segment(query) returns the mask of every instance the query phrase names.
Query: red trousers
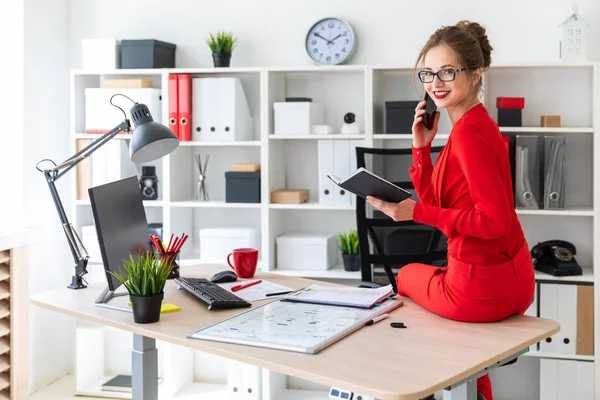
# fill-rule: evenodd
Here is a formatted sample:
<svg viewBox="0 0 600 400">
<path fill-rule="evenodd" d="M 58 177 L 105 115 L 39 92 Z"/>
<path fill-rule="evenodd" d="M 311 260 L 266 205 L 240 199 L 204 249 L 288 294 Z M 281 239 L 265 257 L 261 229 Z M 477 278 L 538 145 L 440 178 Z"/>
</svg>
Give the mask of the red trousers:
<svg viewBox="0 0 600 400">
<path fill-rule="evenodd" d="M 396 278 L 399 294 L 410 298 L 429 311 L 446 318 L 466 322 L 492 322 L 501 320 L 515 314 L 523 314 L 532 303 L 535 289 L 535 277 L 533 265 L 527 242 L 525 242 L 521 249 L 511 261 L 495 265 L 473 265 L 458 260 L 448 255 L 448 267 L 436 267 L 419 263 L 407 264 L 400 269 Z M 488 400 L 493 400 L 491 384 L 488 374 L 478 379 L 477 385 L 478 391 Z"/>
</svg>

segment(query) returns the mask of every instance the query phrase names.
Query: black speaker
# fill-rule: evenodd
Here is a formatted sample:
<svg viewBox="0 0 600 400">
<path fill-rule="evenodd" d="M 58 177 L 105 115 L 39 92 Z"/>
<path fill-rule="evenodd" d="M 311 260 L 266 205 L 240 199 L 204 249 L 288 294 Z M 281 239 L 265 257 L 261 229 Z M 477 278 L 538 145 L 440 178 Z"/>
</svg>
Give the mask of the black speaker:
<svg viewBox="0 0 600 400">
<path fill-rule="evenodd" d="M 154 166 L 143 166 L 142 169 L 142 176 L 140 180 L 140 184 L 143 200 L 156 200 L 158 197 L 158 180 Z"/>
</svg>

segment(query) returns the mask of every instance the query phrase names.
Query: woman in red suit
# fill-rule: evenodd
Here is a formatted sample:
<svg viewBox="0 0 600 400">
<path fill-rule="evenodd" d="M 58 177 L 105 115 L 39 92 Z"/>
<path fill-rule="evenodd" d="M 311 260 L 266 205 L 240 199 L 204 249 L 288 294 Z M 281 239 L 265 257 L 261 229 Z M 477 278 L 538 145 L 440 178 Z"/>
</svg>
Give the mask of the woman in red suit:
<svg viewBox="0 0 600 400">
<path fill-rule="evenodd" d="M 446 110 L 453 126 L 447 143 L 441 152 L 434 168 L 430 157 L 431 143 L 437 132 L 440 113 L 436 112 L 433 128 L 429 130 L 422 124 L 424 101 L 418 104 L 412 129 L 413 135 L 411 177 L 420 202 L 409 199 L 399 203 L 390 203 L 374 198 L 368 198 L 369 203 L 396 221 L 409 220 L 437 227 L 448 237 L 448 266 L 442 268 L 416 263 L 406 265 L 400 269 L 396 279 L 400 295 L 409 297 L 431 312 L 450 319 L 467 322 L 492 322 L 525 312 L 533 301 L 535 281 L 533 264 L 525 237 L 515 211 L 508 151 L 498 127 L 478 98 L 482 83 L 482 72 L 489 67 L 492 49 L 483 27 L 475 22 L 462 21 L 456 25 L 441 28 L 432 35 L 420 53 L 416 64 L 422 63 L 423 67 L 418 75 L 426 91 L 435 101 L 438 108 Z M 490 380 L 487 374 L 477 380 L 478 393 L 487 400 L 493 400 Z"/>
</svg>

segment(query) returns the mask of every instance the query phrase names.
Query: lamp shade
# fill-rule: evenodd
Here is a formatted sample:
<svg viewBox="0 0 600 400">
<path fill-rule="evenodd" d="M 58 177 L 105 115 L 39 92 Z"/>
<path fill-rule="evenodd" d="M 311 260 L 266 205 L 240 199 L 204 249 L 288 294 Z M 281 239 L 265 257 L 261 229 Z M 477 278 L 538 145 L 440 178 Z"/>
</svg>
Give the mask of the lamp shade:
<svg viewBox="0 0 600 400">
<path fill-rule="evenodd" d="M 175 134 L 167 127 L 154 121 L 147 106 L 143 104 L 136 103 L 131 109 L 130 112 L 135 128 L 129 150 L 131 160 L 135 163 L 141 163 L 155 160 L 169 154 L 179 146 L 179 140 Z"/>
</svg>

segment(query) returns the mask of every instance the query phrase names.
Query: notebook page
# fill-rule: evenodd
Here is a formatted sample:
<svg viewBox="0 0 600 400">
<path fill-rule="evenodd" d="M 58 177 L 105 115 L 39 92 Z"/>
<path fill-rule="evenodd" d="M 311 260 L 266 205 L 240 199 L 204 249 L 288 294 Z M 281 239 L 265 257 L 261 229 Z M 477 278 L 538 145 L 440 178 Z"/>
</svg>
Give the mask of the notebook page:
<svg viewBox="0 0 600 400">
<path fill-rule="evenodd" d="M 300 301 L 305 300 L 313 302 L 337 304 L 349 304 L 365 306 L 369 306 L 389 296 L 393 296 L 393 290 L 391 285 L 373 289 L 367 288 L 341 287 L 335 287 L 316 285 L 312 285 L 304 290 L 288 297 L 293 301 Z"/>
</svg>

